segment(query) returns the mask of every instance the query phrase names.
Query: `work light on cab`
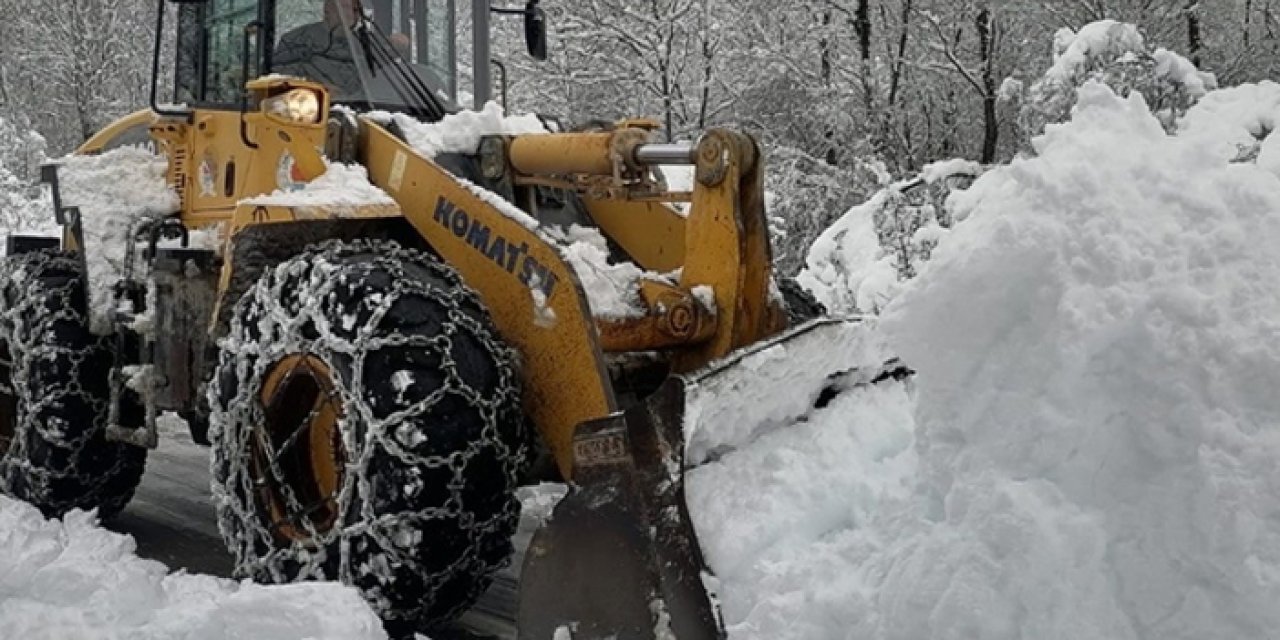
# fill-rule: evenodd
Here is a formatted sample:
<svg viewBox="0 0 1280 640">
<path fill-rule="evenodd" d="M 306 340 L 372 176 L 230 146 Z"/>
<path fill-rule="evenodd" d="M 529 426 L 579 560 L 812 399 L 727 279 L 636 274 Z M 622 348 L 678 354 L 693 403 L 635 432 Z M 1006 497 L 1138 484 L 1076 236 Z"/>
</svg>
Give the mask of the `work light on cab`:
<svg viewBox="0 0 1280 640">
<path fill-rule="evenodd" d="M 316 91 L 305 88 L 296 88 L 283 93 L 265 99 L 262 103 L 263 112 L 269 116 L 273 116 L 295 124 L 315 124 L 320 120 L 322 98 Z"/>
</svg>

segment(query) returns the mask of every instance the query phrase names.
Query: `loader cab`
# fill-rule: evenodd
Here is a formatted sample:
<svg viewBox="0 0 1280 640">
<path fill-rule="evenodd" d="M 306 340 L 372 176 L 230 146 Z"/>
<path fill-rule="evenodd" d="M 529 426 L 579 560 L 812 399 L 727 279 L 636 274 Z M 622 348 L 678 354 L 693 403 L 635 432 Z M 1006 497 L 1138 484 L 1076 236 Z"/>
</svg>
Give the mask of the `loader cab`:
<svg viewBox="0 0 1280 640">
<path fill-rule="evenodd" d="M 431 121 L 456 108 L 457 84 L 454 0 L 188 0 L 179 3 L 174 85 L 176 102 L 204 109 L 230 110 L 243 108 L 246 81 L 274 74 L 300 77 L 322 83 L 329 89 L 332 103 L 362 110 L 378 109 L 409 114 Z"/>
</svg>

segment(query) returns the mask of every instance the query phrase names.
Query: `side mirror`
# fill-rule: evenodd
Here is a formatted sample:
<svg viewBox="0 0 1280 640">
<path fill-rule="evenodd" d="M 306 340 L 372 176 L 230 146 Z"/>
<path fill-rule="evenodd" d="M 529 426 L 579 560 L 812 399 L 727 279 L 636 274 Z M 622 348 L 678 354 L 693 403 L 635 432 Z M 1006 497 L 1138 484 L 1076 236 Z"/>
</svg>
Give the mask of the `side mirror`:
<svg viewBox="0 0 1280 640">
<path fill-rule="evenodd" d="M 547 33 L 545 11 L 539 6 L 539 0 L 528 0 L 524 12 L 524 23 L 526 43 L 530 56 L 539 61 L 545 61 L 547 57 Z"/>
</svg>

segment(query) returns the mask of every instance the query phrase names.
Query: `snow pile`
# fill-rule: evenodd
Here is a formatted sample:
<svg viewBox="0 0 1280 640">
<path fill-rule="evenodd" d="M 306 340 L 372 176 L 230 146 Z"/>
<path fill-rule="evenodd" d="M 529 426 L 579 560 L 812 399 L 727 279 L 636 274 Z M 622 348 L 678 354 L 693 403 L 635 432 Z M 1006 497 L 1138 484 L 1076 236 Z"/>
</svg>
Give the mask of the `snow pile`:
<svg viewBox="0 0 1280 640">
<path fill-rule="evenodd" d="M 1270 135 L 1280 124 L 1280 84 L 1270 81 L 1264 81 L 1257 84 L 1248 84 L 1213 92 L 1192 107 L 1178 125 L 1180 135 L 1196 136 L 1217 147 L 1223 158 L 1234 160 L 1253 160 L 1273 173 L 1280 175 L 1280 137 Z"/>
<path fill-rule="evenodd" d="M 913 578 L 939 589 L 966 588 L 993 620 L 962 620 L 973 628 L 1008 637 L 1053 633 L 1062 637 L 1159 638 L 1264 637 L 1280 622 L 1280 509 L 1277 505 L 1280 403 L 1273 392 L 1280 383 L 1280 298 L 1271 284 L 1280 274 L 1273 248 L 1280 238 L 1280 179 L 1254 166 L 1231 165 L 1200 136 L 1168 137 L 1141 99 L 1121 100 L 1102 86 L 1083 87 L 1072 123 L 1051 129 L 1036 143 L 1040 159 L 1016 163 L 955 198 L 970 220 L 959 226 L 917 284 L 885 315 L 899 353 L 920 371 L 919 419 L 926 492 L 939 502 L 923 541 L 934 548 L 930 566 Z M 994 561 L 1001 571 L 967 576 L 965 572 Z M 963 546 L 941 544 L 943 537 L 960 534 Z"/>
<path fill-rule="evenodd" d="M 866 602 L 872 585 L 866 574 L 875 568 L 862 566 L 876 541 L 866 530 L 885 501 L 906 499 L 915 469 L 910 402 L 902 385 L 853 387 L 790 427 L 756 433 L 737 450 L 721 450 L 717 460 L 686 473 L 686 493 L 691 515 L 707 562 L 715 574 L 716 593 L 731 639 L 787 639 L 874 638 L 850 631 L 872 611 Z"/>
<path fill-rule="evenodd" d="M 387 638 L 380 622 L 355 590 L 335 583 L 302 583 L 284 586 L 263 586 L 180 572 L 167 575 L 163 564 L 134 556 L 134 539 L 96 527 L 94 514 L 74 510 L 62 520 L 45 520 L 34 507 L 0 495 L 0 624 L 4 637 L 28 640 L 151 639 L 211 640 L 245 638 L 268 640 L 300 639 L 371 640 Z"/>
<path fill-rule="evenodd" d="M 952 198 L 958 217 L 965 216 L 882 316 L 882 328 L 894 351 L 915 370 L 913 422 L 896 388 L 853 389 L 790 428 L 770 433 L 713 462 L 715 503 L 726 507 L 703 516 L 698 530 L 721 584 L 720 596 L 731 638 L 986 638 L 1231 639 L 1272 637 L 1280 620 L 1280 394 L 1280 257 L 1280 178 L 1254 164 L 1230 162 L 1215 139 L 1198 135 L 1169 136 L 1138 94 L 1121 99 L 1105 86 L 1090 84 L 1081 89 L 1074 118 L 1035 140 L 1037 156 L 992 171 Z M 1224 113 L 1247 108 L 1210 95 Z"/>
<path fill-rule="evenodd" d="M 481 111 L 464 110 L 454 114 L 447 115 L 438 123 L 424 123 L 403 114 L 393 114 L 382 112 L 371 114 L 376 119 L 397 124 L 405 134 L 408 144 L 426 157 L 433 158 L 442 153 L 456 153 L 473 154 L 477 152 L 482 137 L 490 135 L 509 135 L 547 133 L 547 129 L 536 115 L 506 116 L 501 105 L 490 100 Z"/>
<path fill-rule="evenodd" d="M 95 156 L 67 156 L 60 161 L 59 184 L 63 207 L 79 206 L 84 232 L 85 248 L 90 280 L 91 321 L 96 332 L 106 331 L 113 298 L 113 284 L 124 275 L 126 253 L 140 224 L 177 212 L 180 200 L 166 182 L 167 160 L 143 147 L 121 147 Z"/>
<path fill-rule="evenodd" d="M 387 194 L 369 181 L 367 170 L 362 166 L 353 164 L 327 163 L 327 170 L 319 176 L 295 189 L 285 188 L 279 189 L 271 194 L 248 198 L 241 202 L 251 206 L 284 206 L 302 209 L 313 208 L 322 208 L 327 212 L 325 216 L 354 216 L 359 208 L 371 205 L 397 207 L 396 202 Z"/>
</svg>

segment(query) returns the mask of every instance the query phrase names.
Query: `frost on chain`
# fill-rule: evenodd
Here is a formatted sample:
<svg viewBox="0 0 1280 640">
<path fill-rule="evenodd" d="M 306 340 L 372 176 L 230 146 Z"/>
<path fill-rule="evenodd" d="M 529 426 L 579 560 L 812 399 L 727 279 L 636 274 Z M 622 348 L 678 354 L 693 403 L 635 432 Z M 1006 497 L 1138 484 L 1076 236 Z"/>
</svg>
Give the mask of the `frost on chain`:
<svg viewBox="0 0 1280 640">
<path fill-rule="evenodd" d="M 329 243 L 312 249 L 268 272 L 239 302 L 211 389 L 214 493 L 222 533 L 237 558 L 238 574 L 263 581 L 284 582 L 302 579 L 335 579 L 358 587 L 384 619 L 418 624 L 450 618 L 474 601 L 508 559 L 520 508 L 513 496 L 527 443 L 519 406 L 513 354 L 495 336 L 475 294 L 465 287 L 455 272 L 426 255 L 383 242 Z M 307 355 L 332 370 L 330 399 L 338 405 L 343 469 L 335 493 L 320 500 L 333 502 L 331 526 L 305 514 L 315 510 L 287 479 L 283 461 L 303 437 L 272 437 L 260 395 L 265 379 L 285 357 Z M 258 514 L 264 488 L 296 516 L 289 524 L 302 534 L 290 540 Z"/>
</svg>

